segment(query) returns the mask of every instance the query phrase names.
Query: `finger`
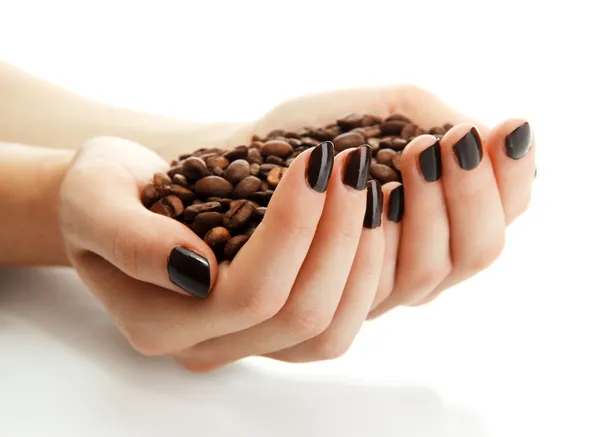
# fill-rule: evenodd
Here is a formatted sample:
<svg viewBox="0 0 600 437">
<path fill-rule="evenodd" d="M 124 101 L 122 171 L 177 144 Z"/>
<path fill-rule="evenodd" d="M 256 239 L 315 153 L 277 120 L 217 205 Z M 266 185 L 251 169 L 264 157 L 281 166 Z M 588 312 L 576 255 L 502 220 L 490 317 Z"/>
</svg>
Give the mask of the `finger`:
<svg viewBox="0 0 600 437">
<path fill-rule="evenodd" d="M 402 220 L 404 212 L 404 188 L 401 183 L 393 182 L 385 184 L 382 188 L 383 196 L 383 204 L 382 223 L 385 245 L 383 262 L 381 274 L 379 279 L 377 292 L 372 303 L 372 310 L 376 307 L 392 293 L 395 281 L 398 252 L 402 228 Z"/>
<path fill-rule="evenodd" d="M 396 306 L 420 300 L 431 292 L 451 271 L 451 263 L 449 242 L 450 234 L 449 223 L 441 178 L 446 168 L 441 164 L 440 146 L 438 140 L 430 135 L 422 135 L 412 141 L 403 152 L 400 163 L 403 178 L 405 206 L 394 288 L 391 295 L 372 311 L 373 318 Z"/>
<path fill-rule="evenodd" d="M 495 176 L 502 203 L 506 225 L 510 224 L 527 209 L 531 196 L 532 187 L 535 171 L 535 144 L 532 131 L 529 123 L 521 119 L 507 120 L 495 128 L 491 133 L 486 147 L 492 162 Z"/>
<path fill-rule="evenodd" d="M 206 371 L 247 356 L 260 355 L 292 346 L 315 336 L 326 329 L 333 317 L 338 306 L 359 242 L 365 214 L 366 180 L 371 157 L 369 146 L 363 146 L 357 149 L 345 151 L 337 155 L 327 191 L 327 201 L 315 236 L 286 303 L 274 317 L 246 330 L 201 343 L 177 356 L 177 360 L 186 367 L 198 371 Z"/>
<path fill-rule="evenodd" d="M 450 234 L 452 261 L 452 273 L 438 286 L 438 290 L 446 288 L 472 276 L 487 267 L 497 258 L 504 246 L 505 224 L 501 199 L 488 150 L 482 143 L 477 130 L 473 124 L 466 123 L 454 127 L 441 139 L 444 191 L 450 222 Z M 429 296 L 423 299 L 429 301 Z"/>
<path fill-rule="evenodd" d="M 334 359 L 344 354 L 350 347 L 368 314 L 378 287 L 378 280 L 381 274 L 384 254 L 384 233 L 381 224 L 381 215 L 383 196 L 379 182 L 372 179 L 369 183 L 369 189 L 367 207 L 367 216 L 376 218 L 362 233 L 360 242 L 344 292 L 332 322 L 327 329 L 316 337 L 290 348 L 269 354 L 266 356 L 279 360 L 294 362 L 302 362 Z"/>
</svg>

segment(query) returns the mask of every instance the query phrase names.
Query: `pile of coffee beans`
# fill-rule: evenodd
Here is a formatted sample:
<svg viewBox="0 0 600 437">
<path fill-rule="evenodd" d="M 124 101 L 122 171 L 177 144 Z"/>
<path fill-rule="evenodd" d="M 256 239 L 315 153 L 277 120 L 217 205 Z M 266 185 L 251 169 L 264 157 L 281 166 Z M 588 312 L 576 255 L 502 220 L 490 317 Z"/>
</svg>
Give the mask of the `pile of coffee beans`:
<svg viewBox="0 0 600 437">
<path fill-rule="evenodd" d="M 151 211 L 176 219 L 189 227 L 212 248 L 219 261 L 232 260 L 240 249 L 248 240 L 262 219 L 272 196 L 287 169 L 300 153 L 325 141 L 332 141 L 336 153 L 368 143 L 372 150 L 373 159 L 370 169 L 370 178 L 376 179 L 382 184 L 393 181 L 402 181 L 398 160 L 406 146 L 414 137 L 428 133 L 441 138 L 453 125 L 447 124 L 427 130 L 423 129 L 401 114 L 394 114 L 384 119 L 368 114 L 350 114 L 324 127 L 307 127 L 295 131 L 273 130 L 264 137 L 253 136 L 249 145 L 241 145 L 233 149 L 201 148 L 192 153 L 183 155 L 171 162 L 171 168 L 165 173 L 155 173 L 152 182 L 143 188 L 142 202 Z"/>
</svg>

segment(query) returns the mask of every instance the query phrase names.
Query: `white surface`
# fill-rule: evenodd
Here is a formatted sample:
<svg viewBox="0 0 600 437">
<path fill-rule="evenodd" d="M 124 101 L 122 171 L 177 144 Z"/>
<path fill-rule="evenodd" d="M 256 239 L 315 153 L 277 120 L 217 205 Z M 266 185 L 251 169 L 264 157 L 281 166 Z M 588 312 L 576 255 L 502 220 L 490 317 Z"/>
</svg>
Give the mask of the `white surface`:
<svg viewBox="0 0 600 437">
<path fill-rule="evenodd" d="M 493 267 L 424 308 L 399 310 L 366 326 L 348 355 L 334 362 L 291 366 L 263 360 L 249 360 L 214 374 L 199 376 L 186 373 L 167 360 L 136 357 L 71 272 L 46 270 L 0 270 L 0 435 L 9 437 L 62 436 L 175 436 L 193 434 L 216 436 L 569 436 L 600 436 L 600 385 L 598 349 L 600 294 L 597 247 L 600 241 L 597 172 L 600 150 L 595 130 L 599 92 L 594 42 L 600 39 L 592 8 L 575 1 L 554 5 L 518 1 L 486 2 L 369 2 L 358 8 L 333 6 L 333 2 L 280 2 L 269 9 L 257 2 L 211 3 L 203 11 L 173 0 L 158 8 L 131 2 L 0 2 L 0 53 L 17 65 L 91 97 L 126 106 L 189 119 L 220 120 L 253 118 L 287 97 L 323 89 L 394 82 L 414 82 L 429 87 L 464 110 L 492 124 L 506 117 L 527 115 L 537 133 L 539 174 L 530 212 L 509 229 L 506 251 Z"/>
</svg>

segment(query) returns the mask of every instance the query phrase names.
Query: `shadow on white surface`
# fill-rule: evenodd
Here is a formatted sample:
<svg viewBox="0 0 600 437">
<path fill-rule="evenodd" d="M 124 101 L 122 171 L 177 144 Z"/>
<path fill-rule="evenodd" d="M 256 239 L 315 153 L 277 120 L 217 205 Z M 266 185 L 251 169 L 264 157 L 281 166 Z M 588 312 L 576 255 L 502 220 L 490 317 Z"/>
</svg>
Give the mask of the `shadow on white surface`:
<svg viewBox="0 0 600 437">
<path fill-rule="evenodd" d="M 426 388 L 373 383 L 363 380 L 323 378 L 283 374 L 262 369 L 259 361 L 246 361 L 207 375 L 189 374 L 167 358 L 144 358 L 133 351 L 75 275 L 69 270 L 41 269 L 37 270 L 0 270 L 0 349 L 12 352 L 0 360 L 0 405 L 9 418 L 0 422 L 0 435 L 68 435 L 85 430 L 86 435 L 134 436 L 183 435 L 196 430 L 212 436 L 364 436 L 444 436 L 479 437 L 485 435 L 477 416 L 446 406 L 436 393 Z M 41 413 L 38 422 L 32 423 L 28 416 L 33 408 Z"/>
</svg>

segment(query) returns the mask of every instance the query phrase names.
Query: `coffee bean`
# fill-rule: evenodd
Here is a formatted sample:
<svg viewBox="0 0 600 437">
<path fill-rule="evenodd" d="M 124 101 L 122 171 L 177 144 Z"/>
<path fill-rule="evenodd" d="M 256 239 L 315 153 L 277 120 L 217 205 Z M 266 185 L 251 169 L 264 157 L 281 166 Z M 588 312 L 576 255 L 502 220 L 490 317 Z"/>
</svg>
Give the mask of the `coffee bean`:
<svg viewBox="0 0 600 437">
<path fill-rule="evenodd" d="M 209 212 L 217 212 L 221 211 L 222 205 L 218 202 L 213 201 L 209 202 L 197 204 L 194 204 L 185 208 L 183 212 L 185 220 L 190 221 L 194 220 L 195 217 L 199 214 Z"/>
<path fill-rule="evenodd" d="M 227 243 L 231 237 L 230 232 L 226 228 L 219 226 L 220 227 L 215 227 L 209 230 L 204 237 L 204 240 L 208 246 L 215 250 L 223 246 Z"/>
<path fill-rule="evenodd" d="M 391 168 L 386 165 L 376 163 L 372 163 L 370 169 L 371 174 L 373 178 L 378 180 L 382 184 L 389 182 L 395 181 L 399 181 L 399 177 L 395 170 Z"/>
<path fill-rule="evenodd" d="M 453 124 L 447 123 L 445 125 L 444 123 L 442 127 L 447 131 L 451 130 L 454 127 Z"/>
<path fill-rule="evenodd" d="M 267 180 L 268 184 L 272 187 L 277 187 L 279 183 L 283 177 L 287 169 L 282 167 L 276 167 L 271 170 L 267 176 Z"/>
<path fill-rule="evenodd" d="M 392 158 L 394 157 L 396 152 L 390 149 L 380 149 L 376 155 L 376 159 L 379 164 L 391 165 Z"/>
<path fill-rule="evenodd" d="M 339 152 L 344 150 L 350 148 L 358 147 L 365 144 L 365 140 L 363 136 L 359 134 L 352 132 L 347 133 L 336 136 L 333 140 L 335 150 Z"/>
<path fill-rule="evenodd" d="M 159 186 L 169 185 L 173 184 L 171 178 L 165 173 L 159 172 L 154 174 L 153 179 L 153 184 Z"/>
<path fill-rule="evenodd" d="M 266 138 L 270 140 L 271 139 L 278 137 L 284 137 L 285 135 L 285 131 L 281 129 L 276 129 L 274 130 L 273 130 L 267 134 Z"/>
<path fill-rule="evenodd" d="M 224 211 L 228 210 L 230 206 L 232 200 L 228 198 L 214 197 L 210 197 L 206 199 L 206 202 L 218 202 L 221 206 L 221 210 Z"/>
<path fill-rule="evenodd" d="M 208 231 L 213 228 L 218 227 L 222 225 L 222 215 L 218 212 L 204 212 L 199 214 L 195 217 L 192 229 L 193 229 L 196 234 L 203 238 Z"/>
<path fill-rule="evenodd" d="M 422 135 L 424 135 L 428 133 L 425 129 L 422 128 L 417 126 L 417 128 L 415 130 L 414 136 L 416 137 Z"/>
<path fill-rule="evenodd" d="M 251 140 L 252 142 L 261 141 L 261 137 L 259 135 L 255 134 L 253 134 L 251 138 Z"/>
<path fill-rule="evenodd" d="M 380 148 L 380 139 L 378 138 L 369 138 L 366 140 L 368 145 L 371 147 L 372 151 L 372 153 L 377 152 Z"/>
<path fill-rule="evenodd" d="M 246 177 L 250 175 L 250 167 L 249 163 L 245 160 L 240 159 L 240 160 L 233 161 L 225 171 L 224 176 L 229 182 L 235 185 L 239 182 Z"/>
<path fill-rule="evenodd" d="M 262 180 L 264 181 L 261 181 L 261 185 L 259 191 L 267 191 L 271 188 L 269 184 L 266 180 Z"/>
<path fill-rule="evenodd" d="M 143 188 L 141 198 L 142 204 L 147 208 L 151 207 L 153 203 L 159 199 L 159 194 L 153 184 L 148 184 Z"/>
<path fill-rule="evenodd" d="M 343 118 L 337 120 L 337 123 L 340 128 L 347 131 L 363 126 L 363 115 L 353 113 L 348 115 Z"/>
<path fill-rule="evenodd" d="M 230 231 L 235 231 L 241 228 L 248 223 L 248 222 L 252 217 L 256 208 L 250 201 L 243 201 L 236 204 L 232 204 L 232 206 L 227 213 L 223 216 L 223 225 Z"/>
<path fill-rule="evenodd" d="M 292 157 L 290 158 L 288 158 L 285 162 L 285 166 L 287 167 L 291 166 L 293 162 L 296 159 Z"/>
<path fill-rule="evenodd" d="M 397 151 L 403 151 L 407 145 L 409 143 L 404 139 L 395 137 L 391 139 L 386 143 L 388 147 L 388 148 Z"/>
<path fill-rule="evenodd" d="M 222 156 L 215 156 L 207 158 L 206 159 L 206 164 L 209 170 L 215 170 L 213 169 L 218 168 L 225 169 L 229 164 L 229 160 L 226 158 Z"/>
<path fill-rule="evenodd" d="M 409 124 L 407 125 L 406 125 L 401 134 L 402 138 L 409 141 L 413 139 L 417 130 L 417 126 L 413 124 Z"/>
<path fill-rule="evenodd" d="M 206 176 L 210 174 L 206 164 L 203 159 L 196 157 L 190 157 L 183 162 L 182 167 L 182 172 L 185 177 L 189 180 L 199 179 Z"/>
<path fill-rule="evenodd" d="M 259 150 L 254 148 L 248 150 L 247 161 L 251 164 L 255 163 L 257 164 L 261 164 L 263 163 L 263 159 L 261 154 Z"/>
<path fill-rule="evenodd" d="M 302 141 L 300 139 L 296 138 L 288 138 L 288 143 L 294 148 L 299 147 L 302 145 Z"/>
<path fill-rule="evenodd" d="M 316 139 L 307 136 L 301 138 L 302 144 L 305 147 L 309 148 L 318 146 L 320 143 L 320 141 Z"/>
<path fill-rule="evenodd" d="M 184 154 L 179 156 L 178 159 L 180 161 L 182 161 L 194 155 L 189 153 L 188 154 Z"/>
<path fill-rule="evenodd" d="M 260 222 L 264 218 L 267 208 L 265 207 L 259 207 L 255 209 L 254 214 L 254 218 L 258 221 Z"/>
<path fill-rule="evenodd" d="M 168 176 L 172 178 L 177 174 L 182 174 L 183 170 L 183 169 L 182 165 L 176 165 L 176 166 L 170 169 L 167 173 Z"/>
<path fill-rule="evenodd" d="M 217 176 L 208 176 L 204 178 L 199 180 L 195 185 L 195 190 L 198 195 L 206 197 L 229 197 L 233 192 L 233 188 L 232 184 L 225 179 L 221 177 Z"/>
<path fill-rule="evenodd" d="M 165 200 L 166 199 L 161 199 L 153 204 L 150 209 L 152 212 L 169 217 L 171 217 L 173 213 L 173 212 Z"/>
<path fill-rule="evenodd" d="M 185 176 L 181 174 L 176 174 L 173 178 L 173 183 L 175 184 L 183 187 L 189 189 L 190 187 Z"/>
<path fill-rule="evenodd" d="M 289 159 L 295 158 L 305 151 L 307 148 L 303 146 L 296 148 Z"/>
<path fill-rule="evenodd" d="M 436 127 L 432 127 L 429 131 L 429 134 L 434 135 L 438 135 L 443 136 L 446 132 L 446 130 L 442 127 L 438 126 L 434 126 Z"/>
<path fill-rule="evenodd" d="M 400 135 L 407 124 L 406 122 L 394 120 L 384 122 L 381 126 L 381 131 L 383 135 Z"/>
<path fill-rule="evenodd" d="M 268 164 L 262 164 L 260 167 L 260 174 L 266 177 L 268 174 L 272 169 L 278 167 L 276 166 L 278 165 L 266 163 Z"/>
<path fill-rule="evenodd" d="M 192 204 L 196 197 L 192 191 L 178 185 L 170 185 L 157 188 L 162 197 L 163 196 L 174 195 L 180 198 L 185 205 Z"/>
<path fill-rule="evenodd" d="M 243 231 L 243 234 L 248 236 L 248 237 L 252 236 L 252 235 L 257 228 L 259 223 L 251 222 L 250 221 Z"/>
<path fill-rule="evenodd" d="M 397 152 L 392 159 L 392 167 L 398 172 L 402 171 L 401 170 L 400 166 L 400 162 L 402 154 L 401 152 Z"/>
<path fill-rule="evenodd" d="M 226 244 L 223 251 L 223 255 L 225 259 L 230 261 L 234 259 L 234 258 L 250 237 L 249 235 L 238 235 L 231 238 Z"/>
<path fill-rule="evenodd" d="M 263 190 L 250 194 L 249 199 L 255 202 L 259 205 L 264 207 L 268 206 L 270 200 L 273 194 L 273 190 Z"/>
<path fill-rule="evenodd" d="M 261 184 L 261 180 L 254 176 L 248 176 L 241 181 L 240 181 L 233 192 L 233 197 L 237 199 L 244 198 L 248 198 L 249 195 L 259 190 Z"/>
<path fill-rule="evenodd" d="M 249 154 L 251 150 L 256 149 L 260 150 L 263 144 L 263 142 L 258 140 L 253 140 L 249 147 L 249 152 L 248 150 Z"/>
<path fill-rule="evenodd" d="M 174 195 L 170 195 L 163 199 L 166 204 L 170 207 L 172 213 L 171 215 L 172 217 L 176 217 L 180 216 L 183 212 L 184 211 L 184 207 L 183 203 L 180 198 Z"/>
<path fill-rule="evenodd" d="M 365 138 L 369 138 L 378 137 L 382 135 L 382 132 L 380 126 L 376 125 L 375 126 L 371 126 L 363 128 Z"/>
<path fill-rule="evenodd" d="M 256 163 L 252 163 L 251 165 L 250 163 L 249 169 L 250 175 L 254 176 L 258 176 L 260 173 L 260 164 Z"/>
<path fill-rule="evenodd" d="M 386 123 L 388 121 L 400 121 L 411 124 L 412 122 L 410 119 L 403 115 L 399 114 L 393 114 L 391 115 L 385 119 Z"/>
<path fill-rule="evenodd" d="M 285 161 L 281 158 L 277 156 L 271 155 L 266 158 L 266 163 L 274 164 L 279 166 L 283 166 Z"/>
<path fill-rule="evenodd" d="M 242 145 L 234 148 L 234 149 L 227 152 L 223 154 L 223 157 L 227 158 L 230 162 L 232 162 L 239 159 L 244 159 L 247 157 L 248 151 L 248 147 Z"/>
<path fill-rule="evenodd" d="M 363 117 L 363 127 L 368 127 L 376 125 L 382 124 L 383 120 L 379 117 L 371 114 L 365 114 Z"/>
<path fill-rule="evenodd" d="M 219 177 L 223 177 L 224 175 L 224 171 L 223 169 L 219 167 L 215 167 L 212 171 L 212 174 Z"/>
<path fill-rule="evenodd" d="M 293 150 L 291 145 L 285 141 L 277 140 L 272 140 L 265 142 L 261 150 L 261 154 L 266 157 L 266 156 L 273 155 L 281 158 L 285 158 L 292 153 Z"/>
</svg>

